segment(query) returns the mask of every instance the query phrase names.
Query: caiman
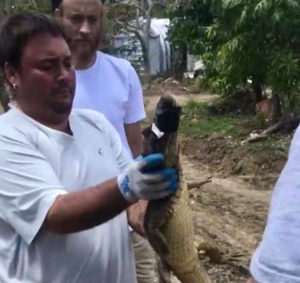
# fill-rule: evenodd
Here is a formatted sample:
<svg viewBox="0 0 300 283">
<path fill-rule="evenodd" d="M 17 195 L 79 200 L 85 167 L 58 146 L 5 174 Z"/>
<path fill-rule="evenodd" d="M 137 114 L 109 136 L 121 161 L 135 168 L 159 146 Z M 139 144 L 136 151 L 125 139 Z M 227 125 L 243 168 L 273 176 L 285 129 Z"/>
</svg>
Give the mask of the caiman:
<svg viewBox="0 0 300 283">
<path fill-rule="evenodd" d="M 165 264 L 176 276 L 182 283 L 209 283 L 211 282 L 206 272 L 199 261 L 194 243 L 194 230 L 191 210 L 189 206 L 189 200 L 187 184 L 183 180 L 182 166 L 181 165 L 177 131 L 179 126 L 181 108 L 176 104 L 176 100 L 171 96 L 162 96 L 157 105 L 153 124 L 143 130 L 144 139 L 142 155 L 147 155 L 153 153 L 162 153 L 165 157 L 164 161 L 166 166 L 174 167 L 177 171 L 179 176 L 179 186 L 175 194 L 162 199 L 150 201 L 147 208 L 145 218 L 145 229 L 149 242 Z"/>
</svg>

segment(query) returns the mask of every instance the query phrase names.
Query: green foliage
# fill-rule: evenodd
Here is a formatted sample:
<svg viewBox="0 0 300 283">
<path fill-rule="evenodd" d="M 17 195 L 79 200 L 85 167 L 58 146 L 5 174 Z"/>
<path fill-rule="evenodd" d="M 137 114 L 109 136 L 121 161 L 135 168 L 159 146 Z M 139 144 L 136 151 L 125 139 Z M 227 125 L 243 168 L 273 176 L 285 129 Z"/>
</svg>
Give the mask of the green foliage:
<svg viewBox="0 0 300 283">
<path fill-rule="evenodd" d="M 50 0 L 2 0 L 0 3 L 0 14 L 11 14 L 20 11 L 27 11 L 29 10 L 34 11 L 38 11 L 44 13 L 50 13 Z"/>
<path fill-rule="evenodd" d="M 188 46 L 191 51 L 197 53 L 204 50 L 202 49 L 206 47 L 203 44 L 205 29 L 206 26 L 212 23 L 213 19 L 212 15 L 209 11 L 209 5 L 204 3 L 198 0 L 191 0 L 193 1 L 182 2 L 176 6 L 172 5 L 169 10 L 169 16 L 172 20 L 170 31 L 170 38 L 176 48 L 181 48 L 184 46 Z"/>
<path fill-rule="evenodd" d="M 180 43 L 192 46 L 188 49 L 201 57 L 206 67 L 204 82 L 213 92 L 229 95 L 239 86 L 244 86 L 250 80 L 266 88 L 276 90 L 285 106 L 291 106 L 299 92 L 300 72 L 300 2 L 295 0 L 193 0 L 189 0 L 184 2 L 184 7 L 179 6 L 171 13 L 172 25 L 171 38 L 176 46 Z M 198 9 L 196 13 L 189 13 L 190 9 L 194 10 Z"/>
<path fill-rule="evenodd" d="M 202 78 L 198 77 L 194 79 L 193 82 L 191 89 L 191 92 L 194 93 L 199 93 L 203 91 L 204 89 L 205 91 L 205 85 Z"/>
<path fill-rule="evenodd" d="M 254 102 L 252 98 L 252 97 L 247 89 L 242 89 L 238 91 L 236 91 L 229 96 L 226 96 L 222 97 L 213 103 L 208 105 L 207 108 L 209 114 L 214 115 L 245 115 L 245 114 L 249 115 L 254 114 L 255 106 Z"/>
</svg>

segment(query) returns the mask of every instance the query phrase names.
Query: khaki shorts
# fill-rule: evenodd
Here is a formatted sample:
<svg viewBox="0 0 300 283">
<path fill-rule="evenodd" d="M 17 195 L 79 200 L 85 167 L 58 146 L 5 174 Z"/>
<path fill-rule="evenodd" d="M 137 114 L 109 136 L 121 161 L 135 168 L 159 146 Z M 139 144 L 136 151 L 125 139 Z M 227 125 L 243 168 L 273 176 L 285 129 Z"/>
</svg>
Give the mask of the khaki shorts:
<svg viewBox="0 0 300 283">
<path fill-rule="evenodd" d="M 138 283 L 157 283 L 156 266 L 156 262 L 155 253 L 150 245 L 148 241 L 132 230 L 130 233 L 134 250 L 135 257 L 136 263 L 136 271 Z"/>
</svg>

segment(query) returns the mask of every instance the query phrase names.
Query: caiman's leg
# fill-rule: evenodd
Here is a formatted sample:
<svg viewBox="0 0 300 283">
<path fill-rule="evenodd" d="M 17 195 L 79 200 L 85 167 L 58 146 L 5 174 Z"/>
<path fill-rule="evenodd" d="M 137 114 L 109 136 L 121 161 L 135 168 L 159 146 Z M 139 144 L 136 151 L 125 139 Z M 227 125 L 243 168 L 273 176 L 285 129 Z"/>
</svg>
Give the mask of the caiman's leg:
<svg viewBox="0 0 300 283">
<path fill-rule="evenodd" d="M 159 246 L 159 250 L 164 254 L 168 254 L 170 250 L 169 249 L 168 244 L 164 236 L 158 228 L 156 229 L 155 230 L 155 234 L 156 240 L 154 241 L 157 241 L 157 245 Z"/>
<path fill-rule="evenodd" d="M 171 280 L 171 275 L 169 267 L 166 264 L 161 258 L 158 258 L 157 263 L 157 267 L 159 279 L 159 283 L 172 283 Z"/>
<path fill-rule="evenodd" d="M 165 209 L 166 209 L 165 213 L 162 213 L 162 215 L 157 215 L 157 218 L 155 219 L 155 223 L 152 222 L 148 223 L 149 226 L 147 230 L 153 232 L 150 232 L 152 236 L 152 241 L 156 243 L 155 244 L 157 250 L 156 251 L 159 255 L 160 253 L 164 254 L 168 254 L 170 250 L 169 247 L 168 243 L 163 233 L 162 234 L 162 229 L 166 226 L 169 219 L 173 212 L 173 208 L 166 205 Z"/>
<path fill-rule="evenodd" d="M 203 239 L 202 241 L 197 243 L 196 245 L 196 249 L 199 251 L 204 251 L 205 253 L 213 263 L 220 263 L 222 260 L 222 254 L 220 250 L 216 245 L 216 244 L 208 242 L 208 241 Z"/>
</svg>

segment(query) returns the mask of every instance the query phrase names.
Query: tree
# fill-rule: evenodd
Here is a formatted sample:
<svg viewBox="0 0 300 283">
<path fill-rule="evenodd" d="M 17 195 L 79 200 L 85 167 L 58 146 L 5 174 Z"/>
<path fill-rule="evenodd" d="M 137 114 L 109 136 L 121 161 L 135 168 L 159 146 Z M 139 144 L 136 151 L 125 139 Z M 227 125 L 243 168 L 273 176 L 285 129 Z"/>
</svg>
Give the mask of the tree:
<svg viewBox="0 0 300 283">
<path fill-rule="evenodd" d="M 209 22 L 200 21 L 196 15 L 191 16 L 189 25 L 199 33 L 186 32 L 181 38 L 193 44 L 194 51 L 202 57 L 206 66 L 205 80 L 210 88 L 220 93 L 231 94 L 238 86 L 245 85 L 251 79 L 256 101 L 262 98 L 262 88 L 270 88 L 273 93 L 275 113 L 273 123 L 278 119 L 278 115 L 281 111 L 280 106 L 288 104 L 295 100 L 295 93 L 299 91 L 300 64 L 299 60 L 300 28 L 300 3 L 295 0 L 228 0 L 224 1 L 212 0 L 185 0 L 185 6 L 192 7 L 206 5 L 213 20 Z M 187 14 L 182 14 L 181 23 L 186 22 Z M 176 32 L 179 26 L 174 25 Z M 186 30 L 188 25 L 184 23 Z"/>
<path fill-rule="evenodd" d="M 150 32 L 151 20 L 154 14 L 158 12 L 157 8 L 159 7 L 165 9 L 167 6 L 168 1 L 150 0 L 135 0 L 131 1 L 115 0 L 108 4 L 108 17 L 114 25 L 113 34 L 122 31 L 134 34 L 141 44 L 143 55 L 143 60 L 145 72 L 145 82 L 150 84 L 151 80 L 150 60 L 149 56 L 150 38 Z"/>
<path fill-rule="evenodd" d="M 0 14 L 10 14 L 14 12 L 21 11 L 25 11 L 29 10 L 38 11 L 44 13 L 49 13 L 50 11 L 50 1 L 46 0 L 5 0 L 0 2 Z"/>
<path fill-rule="evenodd" d="M 169 16 L 171 20 L 170 37 L 174 50 L 175 56 L 173 63 L 175 78 L 181 81 L 186 70 L 186 55 L 188 51 L 195 54 L 200 54 L 204 52 L 205 44 L 205 27 L 213 23 L 213 17 L 210 9 L 210 5 L 198 0 L 185 1 L 181 0 L 177 0 L 174 5 L 172 5 L 169 11 Z"/>
<path fill-rule="evenodd" d="M 220 37 L 221 43 L 217 48 L 217 54 L 216 59 L 218 63 L 217 67 L 223 77 L 225 77 L 234 87 L 240 84 L 245 84 L 247 79 L 251 79 L 254 89 L 263 85 L 272 89 L 274 102 L 273 107 L 274 111 L 273 120 L 273 124 L 277 121 L 281 112 L 279 100 L 281 100 L 289 94 L 293 88 L 298 88 L 300 67 L 298 46 L 300 42 L 299 25 L 300 7 L 298 1 L 290 0 L 274 0 L 270 1 L 262 0 L 251 0 L 253 1 L 242 0 L 238 1 L 230 0 L 223 4 L 222 13 L 218 18 L 215 31 Z M 256 100 L 258 100 L 260 94 L 256 92 Z"/>
</svg>

